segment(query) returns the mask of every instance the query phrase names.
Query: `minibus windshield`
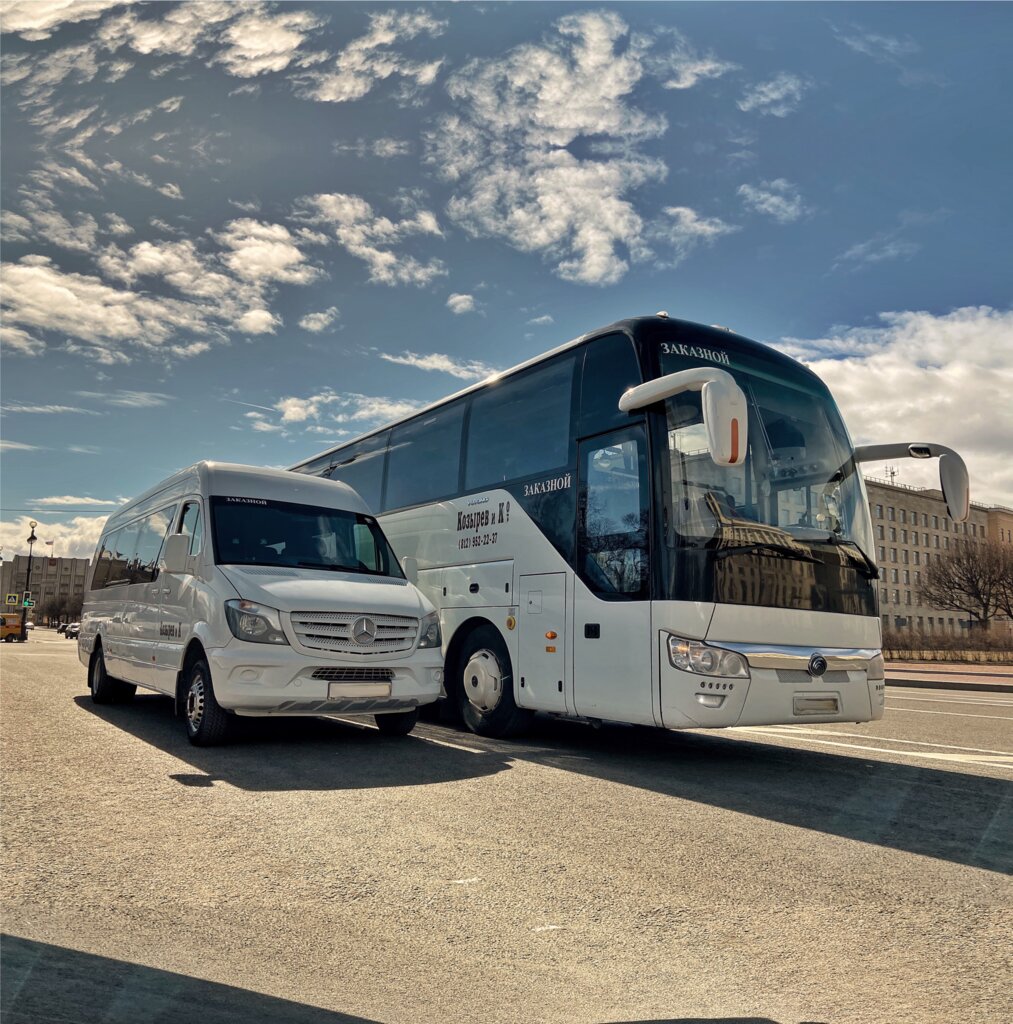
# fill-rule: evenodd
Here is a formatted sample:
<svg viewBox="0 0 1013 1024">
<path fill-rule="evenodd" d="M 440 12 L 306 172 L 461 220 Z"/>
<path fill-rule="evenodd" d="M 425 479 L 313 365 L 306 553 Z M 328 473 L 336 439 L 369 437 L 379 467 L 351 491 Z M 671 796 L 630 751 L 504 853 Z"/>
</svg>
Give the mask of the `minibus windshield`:
<svg viewBox="0 0 1013 1024">
<path fill-rule="evenodd" d="M 371 516 L 339 509 L 239 496 L 213 496 L 211 500 L 212 530 L 216 563 L 223 565 L 265 565 L 381 575 L 403 578 L 403 574 L 381 529 Z"/>
</svg>

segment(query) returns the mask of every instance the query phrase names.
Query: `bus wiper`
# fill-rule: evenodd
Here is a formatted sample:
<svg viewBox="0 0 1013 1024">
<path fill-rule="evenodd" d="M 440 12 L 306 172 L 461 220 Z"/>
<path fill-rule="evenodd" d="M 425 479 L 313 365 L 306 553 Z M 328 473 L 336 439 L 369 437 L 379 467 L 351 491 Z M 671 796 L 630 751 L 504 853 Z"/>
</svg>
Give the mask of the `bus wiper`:
<svg viewBox="0 0 1013 1024">
<path fill-rule="evenodd" d="M 867 579 L 879 579 L 879 569 L 863 549 L 855 541 L 835 535 L 829 535 L 828 542 L 833 545 L 842 548 L 852 558 L 851 565 Z"/>
<path fill-rule="evenodd" d="M 787 556 L 792 560 L 817 564 L 823 564 L 822 560 L 790 546 L 782 545 L 772 542 L 757 542 L 755 543 L 737 545 L 717 549 L 715 553 L 717 558 L 724 558 L 733 555 L 752 552 L 769 553 Z"/>
<path fill-rule="evenodd" d="M 372 571 L 364 567 L 356 567 L 340 565 L 331 563 L 329 564 L 304 561 L 299 561 L 296 566 L 303 568 L 332 571 L 337 572 L 362 574 L 383 575 L 382 573 Z"/>
</svg>

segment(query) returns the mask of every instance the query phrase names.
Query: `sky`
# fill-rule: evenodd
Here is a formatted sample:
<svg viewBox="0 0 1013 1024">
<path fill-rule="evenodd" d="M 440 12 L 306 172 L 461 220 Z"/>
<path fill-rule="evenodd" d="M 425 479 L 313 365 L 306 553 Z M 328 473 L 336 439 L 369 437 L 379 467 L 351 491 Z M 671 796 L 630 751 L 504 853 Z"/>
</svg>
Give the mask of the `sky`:
<svg viewBox="0 0 1013 1024">
<path fill-rule="evenodd" d="M 110 0 L 7 0 L 0 13 L 2 56 L 0 538 L 3 558 L 25 550 L 30 518 L 57 555 L 91 556 L 105 514 L 176 470 L 204 458 L 284 467 L 604 324 L 665 309 L 674 317 L 725 326 L 805 360 L 832 387 L 856 443 L 923 440 L 949 445 L 965 455 L 975 502 L 1013 506 L 1013 331 L 1010 182 L 1013 6 L 1006 4 L 123 3 Z M 906 459 L 896 481 L 932 486 L 935 468 Z"/>
</svg>

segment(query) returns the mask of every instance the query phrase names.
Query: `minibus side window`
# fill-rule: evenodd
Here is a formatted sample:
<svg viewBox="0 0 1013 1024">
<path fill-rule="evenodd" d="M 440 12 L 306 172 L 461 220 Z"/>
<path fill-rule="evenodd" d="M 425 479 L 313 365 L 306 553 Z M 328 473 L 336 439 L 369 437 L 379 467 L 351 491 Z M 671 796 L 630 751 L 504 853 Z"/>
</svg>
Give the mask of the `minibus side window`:
<svg viewBox="0 0 1013 1024">
<path fill-rule="evenodd" d="M 202 546 L 203 527 L 200 506 L 199 502 L 191 501 L 185 504 L 177 532 L 190 536 L 191 540 L 189 554 L 195 555 L 200 553 Z"/>
<path fill-rule="evenodd" d="M 158 559 L 165 539 L 174 517 L 175 506 L 150 514 L 140 523 L 140 531 L 130 577 L 131 583 L 149 583 L 154 581 L 158 574 Z"/>
</svg>

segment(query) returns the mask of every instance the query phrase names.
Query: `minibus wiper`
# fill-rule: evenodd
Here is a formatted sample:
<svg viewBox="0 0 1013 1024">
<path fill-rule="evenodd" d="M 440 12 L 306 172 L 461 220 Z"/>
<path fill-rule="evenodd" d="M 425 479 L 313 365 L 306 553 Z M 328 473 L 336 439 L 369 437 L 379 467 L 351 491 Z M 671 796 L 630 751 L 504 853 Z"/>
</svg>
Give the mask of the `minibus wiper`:
<svg viewBox="0 0 1013 1024">
<path fill-rule="evenodd" d="M 834 535 L 828 536 L 828 542 L 835 546 L 845 549 L 845 553 L 851 556 L 852 560 L 851 565 L 867 579 L 879 579 L 879 569 L 863 549 L 855 541 Z"/>
<path fill-rule="evenodd" d="M 297 563 L 297 567 L 339 572 L 363 574 L 384 575 L 381 573 L 372 571 L 364 567 L 355 567 L 333 564 L 301 561 Z"/>
<path fill-rule="evenodd" d="M 772 542 L 757 542 L 720 548 L 715 551 L 716 558 L 724 558 L 733 555 L 752 552 L 771 553 L 787 556 L 793 560 L 818 564 L 823 564 L 822 560 L 811 555 L 807 554 L 787 545 L 782 545 Z"/>
</svg>

